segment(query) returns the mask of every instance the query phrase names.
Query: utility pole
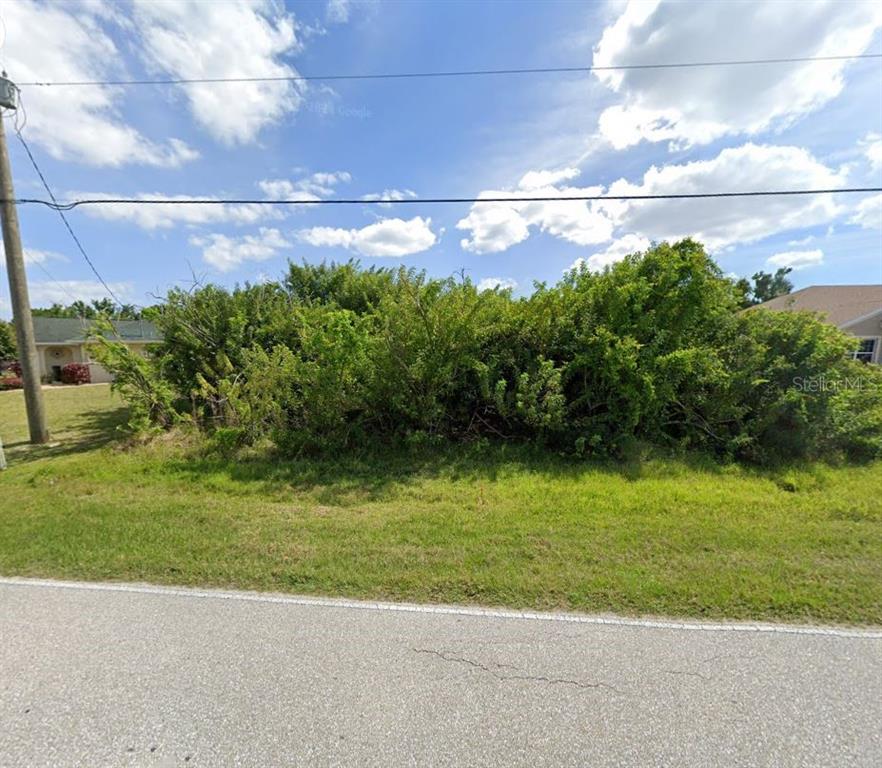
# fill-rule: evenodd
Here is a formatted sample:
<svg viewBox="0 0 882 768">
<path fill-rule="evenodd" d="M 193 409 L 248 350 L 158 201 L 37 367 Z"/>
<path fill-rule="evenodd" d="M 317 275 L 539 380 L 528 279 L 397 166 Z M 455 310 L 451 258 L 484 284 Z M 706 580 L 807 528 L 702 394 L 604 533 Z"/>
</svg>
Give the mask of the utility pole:
<svg viewBox="0 0 882 768">
<path fill-rule="evenodd" d="M 37 444 L 47 443 L 49 439 L 41 386 L 39 362 L 31 313 L 16 204 L 5 134 L 4 120 L 0 119 L 0 219 L 6 256 L 6 263 L 23 383 L 25 401 L 31 442 Z M 4 71 L 0 82 L 0 107 L 14 110 L 16 106 L 16 86 L 8 80 Z"/>
</svg>

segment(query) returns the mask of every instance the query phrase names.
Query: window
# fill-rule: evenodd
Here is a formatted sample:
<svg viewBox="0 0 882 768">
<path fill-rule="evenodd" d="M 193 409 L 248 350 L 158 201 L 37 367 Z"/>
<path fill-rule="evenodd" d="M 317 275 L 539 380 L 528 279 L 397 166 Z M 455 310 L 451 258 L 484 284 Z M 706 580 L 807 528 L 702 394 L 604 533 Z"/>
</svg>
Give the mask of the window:
<svg viewBox="0 0 882 768">
<path fill-rule="evenodd" d="M 878 342 L 878 338 L 860 338 L 857 350 L 851 354 L 854 359 L 862 362 L 869 363 L 874 362 L 876 347 Z"/>
</svg>

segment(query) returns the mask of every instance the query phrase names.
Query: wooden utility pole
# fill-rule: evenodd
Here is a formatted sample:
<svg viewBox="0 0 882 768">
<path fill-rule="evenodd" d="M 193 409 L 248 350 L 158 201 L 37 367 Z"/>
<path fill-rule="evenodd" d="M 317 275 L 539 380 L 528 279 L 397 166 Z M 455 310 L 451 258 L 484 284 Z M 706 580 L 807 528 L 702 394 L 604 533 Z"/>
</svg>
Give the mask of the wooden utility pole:
<svg viewBox="0 0 882 768">
<path fill-rule="evenodd" d="M 0 218 L 5 249 L 7 270 L 17 342 L 31 442 L 37 444 L 46 443 L 49 439 L 41 386 L 39 361 L 35 340 L 20 234 L 13 184 L 5 135 L 4 121 L 0 119 Z M 0 81 L 0 91 L 9 86 L 9 82 L 4 76 Z"/>
</svg>

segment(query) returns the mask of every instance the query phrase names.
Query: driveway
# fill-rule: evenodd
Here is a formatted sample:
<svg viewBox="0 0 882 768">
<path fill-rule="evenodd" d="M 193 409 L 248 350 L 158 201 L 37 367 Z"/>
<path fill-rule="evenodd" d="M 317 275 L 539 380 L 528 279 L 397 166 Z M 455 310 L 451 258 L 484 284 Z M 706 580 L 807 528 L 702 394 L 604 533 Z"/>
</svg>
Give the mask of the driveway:
<svg viewBox="0 0 882 768">
<path fill-rule="evenodd" d="M 243 593 L 0 579 L 0 766 L 507 766 L 877 766 L 882 752 L 882 632 L 827 628 L 641 621 L 601 617 L 363 603 Z"/>
</svg>

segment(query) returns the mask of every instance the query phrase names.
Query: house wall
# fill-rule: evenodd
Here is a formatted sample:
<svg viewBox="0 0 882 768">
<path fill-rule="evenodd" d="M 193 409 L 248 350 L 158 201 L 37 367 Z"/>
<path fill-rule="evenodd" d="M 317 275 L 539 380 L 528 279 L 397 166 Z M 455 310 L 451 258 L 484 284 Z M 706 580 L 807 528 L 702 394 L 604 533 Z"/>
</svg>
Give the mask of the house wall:
<svg viewBox="0 0 882 768">
<path fill-rule="evenodd" d="M 81 362 L 88 364 L 90 371 L 90 379 L 92 383 L 108 383 L 113 381 L 113 376 L 99 363 L 91 360 L 88 350 L 87 345 L 84 344 L 80 346 L 81 358 Z"/>
<path fill-rule="evenodd" d="M 108 383 L 113 381 L 113 376 L 102 366 L 96 362 L 90 362 L 88 363 L 90 370 L 90 379 L 92 383 Z"/>
<path fill-rule="evenodd" d="M 857 336 L 882 336 L 882 313 L 866 319 L 856 324 L 847 326 L 844 330 Z"/>
<path fill-rule="evenodd" d="M 40 344 L 38 348 L 38 356 L 40 364 L 40 372 L 42 380 L 50 380 L 52 376 L 52 366 L 56 365 L 63 366 L 72 362 L 88 364 L 90 371 L 90 378 L 92 383 L 108 383 L 113 381 L 113 376 L 99 363 L 92 360 L 89 355 L 86 344 Z M 141 355 L 145 355 L 147 345 L 143 343 L 128 344 L 129 348 Z"/>
<path fill-rule="evenodd" d="M 63 366 L 69 363 L 80 361 L 81 353 L 78 346 L 59 344 L 53 345 L 40 345 L 38 348 L 38 356 L 40 364 L 40 370 L 41 378 L 50 380 L 52 376 L 53 366 Z"/>
</svg>

